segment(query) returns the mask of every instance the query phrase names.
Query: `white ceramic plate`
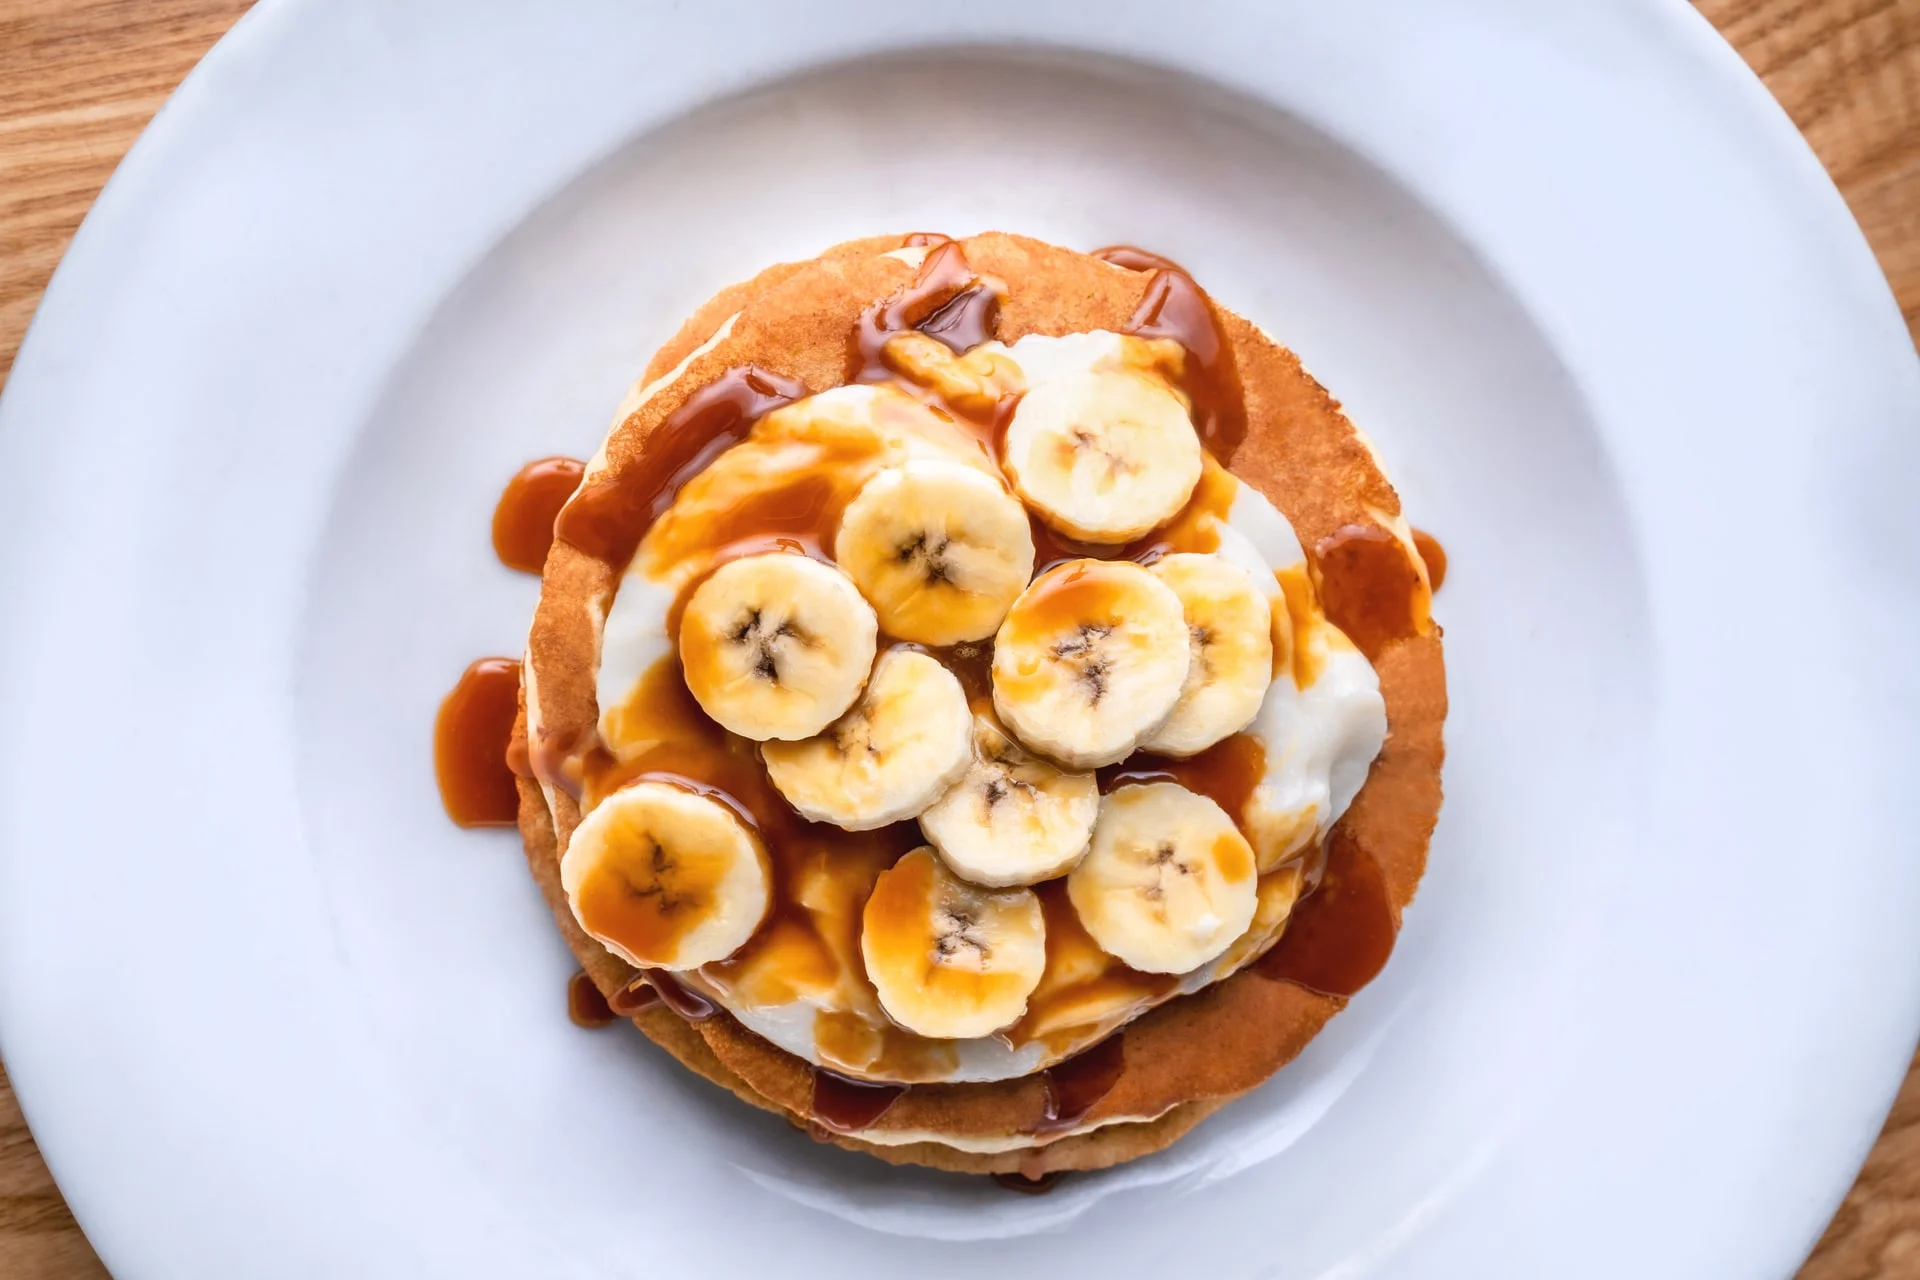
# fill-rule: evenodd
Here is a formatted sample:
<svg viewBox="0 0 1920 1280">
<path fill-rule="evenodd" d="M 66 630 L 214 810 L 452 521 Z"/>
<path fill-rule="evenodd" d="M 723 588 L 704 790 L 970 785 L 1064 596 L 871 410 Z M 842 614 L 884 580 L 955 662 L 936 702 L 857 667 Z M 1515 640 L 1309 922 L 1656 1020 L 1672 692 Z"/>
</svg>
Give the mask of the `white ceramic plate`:
<svg viewBox="0 0 1920 1280">
<path fill-rule="evenodd" d="M 45 298 L 0 416 L 0 1018 L 6 1061 L 60 1184 L 108 1264 L 126 1276 L 461 1275 L 1741 1276 L 1789 1272 L 1836 1204 L 1888 1105 L 1920 1014 L 1920 860 L 1915 857 L 1920 375 L 1898 314 L 1838 196 L 1772 101 L 1696 15 L 1679 4 L 1116 3 L 495 5 L 288 0 L 246 18 L 191 77 L 108 187 Z M 590 450 L 644 355 L 717 285 L 858 233 L 998 226 L 1084 247 L 1131 240 L 1183 259 L 1221 299 L 1296 347 L 1382 447 L 1416 522 L 1441 534 L 1456 567 L 1442 598 L 1453 699 L 1447 809 L 1393 964 L 1293 1067 L 1165 1153 L 1032 1199 L 822 1148 L 674 1068 L 633 1033 L 576 1031 L 562 1013 L 567 957 L 508 834 L 459 834 L 440 816 L 428 756 L 435 701 L 470 657 L 519 650 L 536 585 L 491 561 L 486 522 L 501 481 L 531 455 Z"/>
</svg>

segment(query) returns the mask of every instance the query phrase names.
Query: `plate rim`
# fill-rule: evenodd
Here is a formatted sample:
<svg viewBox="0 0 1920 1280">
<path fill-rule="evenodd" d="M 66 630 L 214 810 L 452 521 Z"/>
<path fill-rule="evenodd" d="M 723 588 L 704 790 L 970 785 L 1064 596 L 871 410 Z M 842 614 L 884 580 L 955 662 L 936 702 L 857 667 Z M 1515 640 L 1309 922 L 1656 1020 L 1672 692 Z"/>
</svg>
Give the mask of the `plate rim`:
<svg viewBox="0 0 1920 1280">
<path fill-rule="evenodd" d="M 0 459 L 17 459 L 27 426 L 6 410 L 41 393 L 42 381 L 72 374 L 59 367 L 61 334 L 54 326 L 76 324 L 69 312 L 84 306 L 73 265 L 100 256 L 109 240 L 137 235 L 142 201 L 158 200 L 170 156 L 192 132 L 220 116 L 222 91 L 231 80 L 244 79 L 274 54 L 273 42 L 321 7 L 309 0 L 272 0 L 243 16 L 188 77 L 131 149 L 84 221 L 51 281 L 24 339 L 0 411 Z M 1850 274 L 1845 287 L 1882 328 L 1894 328 L 1912 353 L 1890 289 L 1825 169 L 1762 84 L 1698 13 L 1682 3 L 1641 3 L 1621 11 L 1649 24 L 1712 76 L 1715 87 L 1757 133 L 1798 190 L 1824 249 L 1839 256 L 1835 266 Z M 58 1095 L 59 1053 L 24 1029 L 34 1018 L 20 1008 L 14 984 L 0 980 L 0 1032 L 23 1111 L 41 1119 L 35 1133 L 60 1127 L 54 1116 L 73 1103 Z M 90 1195 L 84 1170 L 63 1149 L 45 1151 L 79 1220 L 135 1260 L 131 1243 L 110 1225 L 116 1209 Z M 1870 1147 L 1906 1069 L 1905 1057 L 1875 1072 L 1885 1087 L 1856 1109 L 1860 1122 L 1842 1157 L 1854 1169 Z M 1920 1039 L 1920 988 L 1907 982 L 1904 1009 L 1887 1009 L 1880 1040 Z M 1847 1188 L 1843 1181 L 1820 1195 L 1801 1196 L 1797 1217 L 1814 1224 L 1804 1243 L 1809 1249 Z M 1904 378 L 1907 403 L 1917 403 L 1911 363 Z M 1476 7 L 1488 14 L 1507 14 L 1506 7 L 1491 2 Z M 1887 384 L 1896 400 L 1903 392 L 1897 371 Z M 7 917 L 6 899 L 0 897 L 0 921 Z M 1905 950 L 1909 960 L 1920 949 L 1918 944 Z M 1529 307 L 1539 301 L 1519 290 Z"/>
</svg>

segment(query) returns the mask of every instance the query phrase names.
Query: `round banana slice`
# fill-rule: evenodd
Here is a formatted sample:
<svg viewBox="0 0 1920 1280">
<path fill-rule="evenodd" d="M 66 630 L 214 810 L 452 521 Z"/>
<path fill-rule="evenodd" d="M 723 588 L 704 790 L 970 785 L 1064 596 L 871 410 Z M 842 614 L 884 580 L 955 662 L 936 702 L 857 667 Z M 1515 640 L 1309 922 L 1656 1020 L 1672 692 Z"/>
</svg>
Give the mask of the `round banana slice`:
<svg viewBox="0 0 1920 1280">
<path fill-rule="evenodd" d="M 1178 596 L 1149 572 L 1131 561 L 1076 560 L 1060 565 L 1037 578 L 1016 602 L 996 635 L 992 669 L 994 705 L 1001 719 L 1025 745 L 1075 769 L 1087 769 L 1121 760 L 1175 708 L 1190 666 L 1188 631 Z"/>
<path fill-rule="evenodd" d="M 1177 757 L 1191 756 L 1246 728 L 1258 713 L 1273 676 L 1272 616 L 1269 602 L 1245 570 L 1217 555 L 1181 553 L 1164 557 L 1149 567 L 1154 576 L 1171 588 L 1181 602 L 1189 635 L 1190 665 L 1178 702 L 1170 716 L 1140 742 L 1141 749 Z"/>
<path fill-rule="evenodd" d="M 561 861 L 561 882 L 581 929 L 635 966 L 685 970 L 726 958 L 752 937 L 768 908 L 771 875 L 767 855 L 759 840 L 734 813 L 719 802 L 666 783 L 642 782 L 608 795 L 576 828 Z"/>
<path fill-rule="evenodd" d="M 973 719 L 972 762 L 960 780 L 920 816 L 920 827 L 950 868 L 973 883 L 993 887 L 1031 885 L 1066 873 L 1084 854 L 1100 804 L 1096 781 L 1091 773 L 1068 773 L 1020 748 L 989 715 L 976 714 Z"/>
<path fill-rule="evenodd" d="M 768 742 L 761 749 L 771 782 L 803 816 L 854 831 L 868 830 L 916 816 L 941 796 L 967 769 L 971 759 L 969 702 L 957 678 L 935 659 L 917 651 L 895 649 L 881 656 L 858 703 L 820 735 L 798 742 Z"/>
<path fill-rule="evenodd" d="M 1257 875 L 1253 850 L 1218 803 L 1170 781 L 1120 787 L 1102 799 L 1088 854 L 1067 878 L 1068 896 L 1080 921 L 1101 948 L 1138 971 L 1185 974 L 1221 954 L 1250 926 L 1257 904 Z"/>
<path fill-rule="evenodd" d="M 1184 401 L 1157 375 L 1131 369 L 1071 372 L 1042 382 L 1028 390 L 1016 406 L 1005 436 L 1001 461 L 1017 493 L 1052 527 L 1073 538 L 1101 544 L 1124 543 L 1145 534 L 1181 511 L 1202 474 L 1202 451 Z"/>
<path fill-rule="evenodd" d="M 868 481 L 844 511 L 835 542 L 835 558 L 874 607 L 883 631 L 904 640 L 940 646 L 990 637 L 1032 575 L 1035 553 L 1026 509 L 995 480 L 974 466 L 940 459 L 916 459 L 881 472 Z"/>
<path fill-rule="evenodd" d="M 1039 900 L 1030 889 L 989 890 L 970 885 L 951 874 L 928 846 L 911 851 L 879 876 L 863 913 L 861 947 L 867 973 L 887 1014 L 903 1027 L 927 1037 L 961 1039 L 987 1035 L 1020 1019 L 1045 967 L 1045 924 Z"/>
<path fill-rule="evenodd" d="M 848 710 L 866 681 L 876 650 L 878 621 L 852 581 L 835 568 L 798 554 L 776 552 L 741 558 L 721 566 L 692 593 L 678 627 L 680 653 L 687 686 L 704 711 L 727 730 L 758 741 L 803 739 L 818 733 Z"/>
</svg>

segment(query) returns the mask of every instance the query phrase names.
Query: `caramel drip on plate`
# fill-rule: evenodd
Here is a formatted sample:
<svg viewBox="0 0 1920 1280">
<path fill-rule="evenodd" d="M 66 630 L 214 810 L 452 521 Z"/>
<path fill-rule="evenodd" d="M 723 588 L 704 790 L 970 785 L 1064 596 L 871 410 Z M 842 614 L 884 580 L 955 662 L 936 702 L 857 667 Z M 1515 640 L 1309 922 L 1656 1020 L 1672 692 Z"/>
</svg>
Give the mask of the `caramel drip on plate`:
<svg viewBox="0 0 1920 1280">
<path fill-rule="evenodd" d="M 618 1017 L 592 980 L 583 970 L 575 973 L 568 982 L 567 997 L 569 1017 L 575 1024 L 584 1028 L 593 1029 L 610 1025 Z"/>
<path fill-rule="evenodd" d="M 1438 539 L 1424 530 L 1414 529 L 1412 535 L 1415 548 L 1427 569 L 1430 590 L 1436 593 L 1441 589 L 1446 577 L 1448 562 L 1446 552 Z"/>
<path fill-rule="evenodd" d="M 554 529 L 557 538 L 619 570 L 624 568 L 652 523 L 671 506 L 681 487 L 722 452 L 745 437 L 755 421 L 771 411 L 810 394 L 797 380 L 748 365 L 731 368 L 692 395 L 647 436 L 645 454 L 612 473 L 585 483 L 559 513 Z"/>
<path fill-rule="evenodd" d="M 514 771 L 506 758 L 518 707 L 521 663 L 509 658 L 483 658 L 470 665 L 440 704 L 434 731 L 435 772 L 443 805 L 450 819 L 462 827 L 513 825 L 517 821 L 518 797 Z"/>
<path fill-rule="evenodd" d="M 492 542 L 499 560 L 509 568 L 536 574 L 540 573 L 555 536 L 555 523 L 559 513 L 578 487 L 586 466 L 579 460 L 566 457 L 546 457 L 527 464 L 510 479 L 497 504 L 492 524 Z"/>
</svg>

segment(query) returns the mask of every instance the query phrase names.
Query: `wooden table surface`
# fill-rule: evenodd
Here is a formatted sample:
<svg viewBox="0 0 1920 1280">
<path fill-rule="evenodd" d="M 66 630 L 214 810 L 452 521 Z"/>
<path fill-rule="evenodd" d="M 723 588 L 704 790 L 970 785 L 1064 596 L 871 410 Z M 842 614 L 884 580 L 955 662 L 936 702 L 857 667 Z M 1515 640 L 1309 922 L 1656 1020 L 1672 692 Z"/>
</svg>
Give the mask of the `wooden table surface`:
<svg viewBox="0 0 1920 1280">
<path fill-rule="evenodd" d="M 177 83 L 247 6 L 242 0 L 0 0 L 0 386 L 49 276 L 74 230 L 117 162 Z M 1809 139 L 1852 207 L 1892 284 L 1911 332 L 1920 338 L 1920 0 L 1700 0 L 1700 7 L 1760 75 Z M 1920 1059 L 1916 1059 L 1879 1142 L 1802 1275 L 1802 1280 L 1920 1277 Z M 11 1280 L 67 1280 L 105 1275 L 42 1163 L 4 1074 L 0 1072 L 0 1275 Z"/>
</svg>

